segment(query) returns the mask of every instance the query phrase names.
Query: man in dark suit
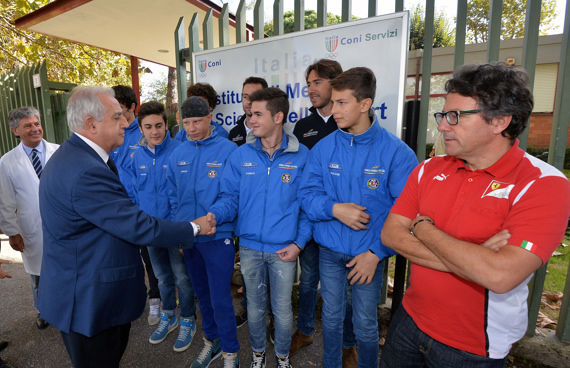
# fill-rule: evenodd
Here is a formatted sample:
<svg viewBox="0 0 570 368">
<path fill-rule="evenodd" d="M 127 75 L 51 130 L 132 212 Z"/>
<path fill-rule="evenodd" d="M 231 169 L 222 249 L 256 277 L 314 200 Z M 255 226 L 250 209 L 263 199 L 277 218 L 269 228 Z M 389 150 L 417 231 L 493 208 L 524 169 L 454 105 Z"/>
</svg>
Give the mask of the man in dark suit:
<svg viewBox="0 0 570 368">
<path fill-rule="evenodd" d="M 60 330 L 67 350 L 75 367 L 117 367 L 127 345 L 131 322 L 140 317 L 144 310 L 146 297 L 143 268 L 139 253 L 139 246 L 191 247 L 195 234 L 208 232 L 208 225 L 202 218 L 191 222 L 171 222 L 149 216 L 131 202 L 118 176 L 115 164 L 107 155 L 124 141 L 124 129 L 128 126 L 112 89 L 95 86 L 75 88 L 67 106 L 68 124 L 73 134 L 60 148 L 44 168 L 39 190 L 40 206 L 45 244 L 38 307 L 46 321 Z"/>
</svg>

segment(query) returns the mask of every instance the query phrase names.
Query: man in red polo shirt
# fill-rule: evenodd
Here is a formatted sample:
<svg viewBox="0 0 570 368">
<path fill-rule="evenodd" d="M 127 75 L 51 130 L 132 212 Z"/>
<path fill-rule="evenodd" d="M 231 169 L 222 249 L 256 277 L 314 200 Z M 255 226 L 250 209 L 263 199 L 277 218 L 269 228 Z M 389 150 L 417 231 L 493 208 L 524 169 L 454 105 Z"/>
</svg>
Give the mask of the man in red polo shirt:
<svg viewBox="0 0 570 368">
<path fill-rule="evenodd" d="M 380 367 L 504 367 L 511 346 L 523 336 L 527 327 L 527 284 L 535 270 L 545 263 L 562 240 L 570 212 L 570 183 L 562 173 L 555 168 L 529 155 L 519 148 L 516 137 L 524 131 L 533 108 L 533 97 L 527 86 L 527 74 L 500 63 L 461 66 L 446 84 L 446 101 L 442 112 L 434 114 L 445 143 L 446 155 L 426 160 L 413 171 L 385 223 L 382 234 L 383 243 L 397 251 L 411 261 L 410 284 L 400 307 L 393 318 L 382 354 Z"/>
</svg>

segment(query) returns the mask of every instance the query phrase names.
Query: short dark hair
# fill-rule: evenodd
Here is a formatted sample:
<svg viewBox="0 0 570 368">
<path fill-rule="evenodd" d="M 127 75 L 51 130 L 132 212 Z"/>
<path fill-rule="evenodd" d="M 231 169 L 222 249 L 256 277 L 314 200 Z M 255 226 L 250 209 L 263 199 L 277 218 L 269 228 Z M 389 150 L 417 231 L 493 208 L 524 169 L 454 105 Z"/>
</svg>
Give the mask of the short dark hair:
<svg viewBox="0 0 570 368">
<path fill-rule="evenodd" d="M 319 77 L 331 80 L 335 78 L 343 72 L 343 70 L 339 62 L 333 60 L 327 59 L 321 59 L 316 61 L 312 64 L 308 66 L 305 72 L 305 80 L 307 81 L 311 72 L 314 71 Z"/>
<path fill-rule="evenodd" d="M 217 93 L 213 87 L 209 83 L 196 83 L 192 85 L 187 88 L 187 97 L 197 96 L 202 97 L 207 101 L 210 109 L 213 110 L 217 105 Z"/>
<path fill-rule="evenodd" d="M 289 107 L 289 103 L 288 98 L 286 93 L 280 89 L 275 87 L 269 87 L 257 91 L 253 93 L 250 97 L 251 102 L 260 101 L 266 101 L 266 108 L 270 111 L 272 116 L 275 116 L 278 112 L 282 112 L 284 116 L 283 119 L 283 123 L 285 123 L 287 119 Z"/>
<path fill-rule="evenodd" d="M 138 104 L 137 96 L 134 90 L 130 87 L 122 85 L 118 85 L 112 87 L 115 93 L 115 97 L 119 103 L 130 109 L 133 103 L 135 104 L 135 110 Z"/>
<path fill-rule="evenodd" d="M 138 113 L 138 122 L 139 126 L 142 126 L 142 120 L 146 117 L 150 115 L 160 115 L 163 119 L 165 124 L 168 125 L 166 116 L 165 112 L 165 108 L 163 104 L 159 102 L 155 101 L 152 101 L 141 104 Z"/>
<path fill-rule="evenodd" d="M 365 67 L 354 67 L 342 73 L 337 77 L 331 81 L 332 89 L 338 91 L 351 90 L 359 103 L 362 99 L 370 98 L 374 102 L 376 87 L 376 79 L 372 70 Z"/>
<path fill-rule="evenodd" d="M 445 87 L 446 93 L 457 93 L 463 96 L 475 99 L 485 121 L 489 124 L 495 117 L 512 116 L 510 124 L 501 134 L 505 137 L 514 140 L 526 129 L 534 105 L 533 96 L 527 85 L 528 75 L 525 70 L 517 69 L 508 66 L 503 62 L 480 64 L 466 64 L 456 69 L 452 78 L 447 81 Z"/>
<path fill-rule="evenodd" d="M 268 85 L 265 79 L 259 77 L 251 76 L 247 78 L 246 78 L 244 82 L 243 83 L 242 88 L 246 86 L 244 85 L 251 84 L 258 84 L 262 85 L 262 88 L 268 88 Z"/>
</svg>

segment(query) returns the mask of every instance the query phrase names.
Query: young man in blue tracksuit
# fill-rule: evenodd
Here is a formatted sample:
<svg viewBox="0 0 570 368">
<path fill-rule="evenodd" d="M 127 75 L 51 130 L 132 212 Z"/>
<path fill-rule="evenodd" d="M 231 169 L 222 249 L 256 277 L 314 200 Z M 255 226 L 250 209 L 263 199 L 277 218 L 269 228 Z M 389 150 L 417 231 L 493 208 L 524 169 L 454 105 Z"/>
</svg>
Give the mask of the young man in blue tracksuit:
<svg viewBox="0 0 570 368">
<path fill-rule="evenodd" d="M 218 104 L 218 97 L 217 93 L 213 87 L 208 83 L 195 83 L 187 88 L 187 97 L 198 96 L 203 98 L 208 104 L 211 113 Z M 211 121 L 210 123 L 214 128 L 217 134 L 227 139 L 229 135 L 225 128 L 221 124 Z M 184 142 L 187 140 L 187 134 L 185 129 L 181 129 L 175 136 L 175 139 Z"/>
<path fill-rule="evenodd" d="M 370 109 L 375 96 L 376 80 L 371 69 L 359 67 L 348 70 L 331 81 L 333 106 L 332 113 L 339 129 L 317 143 L 311 151 L 302 179 L 299 191 L 299 199 L 310 220 L 314 222 L 314 240 L 321 245 L 319 257 L 321 280 L 321 294 L 324 302 L 322 312 L 324 347 L 324 368 L 341 367 L 343 322 L 345 304 L 337 302 L 346 296 L 346 278 L 352 283 L 353 323 L 358 346 L 358 367 L 377 367 L 379 342 L 377 323 L 377 307 L 380 302 L 383 270 L 383 258 L 396 254 L 381 243 L 380 237 L 382 228 L 389 211 L 402 190 L 411 171 L 417 164 L 416 155 L 402 141 L 381 127 L 375 116 Z"/>
<path fill-rule="evenodd" d="M 164 106 L 160 102 L 152 101 L 141 105 L 139 111 L 139 122 L 140 130 L 143 134 L 138 143 L 139 147 L 134 153 L 131 162 L 131 183 L 129 195 L 134 202 L 138 204 L 141 209 L 153 216 L 166 219 L 170 219 L 170 207 L 167 200 L 168 192 L 167 172 L 170 155 L 181 143 L 172 139 L 168 133 Z M 149 254 L 158 282 L 162 304 L 162 310 L 160 323 L 149 339 L 149 343 L 156 344 L 163 342 L 167 335 L 179 326 L 179 322 L 176 315 L 177 307 L 176 287 L 178 287 L 178 298 L 180 303 L 180 331 L 173 349 L 178 352 L 184 351 L 189 347 L 196 329 L 195 318 L 196 308 L 194 291 L 185 264 L 183 257 L 176 248 L 148 248 Z"/>
<path fill-rule="evenodd" d="M 184 101 L 181 107 L 182 119 L 187 138 L 171 155 L 168 166 L 169 200 L 173 219 L 184 221 L 204 216 L 219 194 L 221 175 L 229 156 L 238 146 L 219 134 L 210 124 L 212 115 L 205 100 L 197 96 L 193 96 Z M 195 239 L 193 248 L 184 252 L 184 259 L 198 298 L 202 317 L 202 326 L 205 336 L 203 349 L 190 367 L 194 368 L 207 367 L 212 361 L 223 354 L 226 363 L 223 367 L 239 367 L 237 331 L 231 293 L 231 278 L 234 268 L 235 251 L 233 241 L 234 222 L 229 222 L 218 227 L 216 235 L 210 236 L 200 236 Z"/>
<path fill-rule="evenodd" d="M 138 143 L 142 135 L 140 130 L 137 116 L 135 112 L 138 104 L 137 95 L 131 87 L 122 85 L 112 86 L 116 98 L 120 105 L 124 116 L 129 125 L 125 130 L 124 141 L 122 145 L 110 152 L 109 156 L 116 164 L 120 179 L 128 192 L 132 192 L 131 183 L 131 164 L 134 153 L 139 147 Z M 140 250 L 147 274 L 149 283 L 149 288 L 148 295 L 150 308 L 149 309 L 148 321 L 149 325 L 157 325 L 160 321 L 160 293 L 158 285 L 158 281 L 154 273 L 147 247 L 142 246 Z"/>
<path fill-rule="evenodd" d="M 308 148 L 299 144 L 295 136 L 284 131 L 283 124 L 286 120 L 289 107 L 286 93 L 277 88 L 265 88 L 250 95 L 252 103 L 252 134 L 248 134 L 248 143 L 238 148 L 230 158 L 223 174 L 221 192 L 207 217 L 209 221 L 223 225 L 237 218 L 236 234 L 240 239 L 240 250 L 241 270 L 246 284 L 248 320 L 253 357 L 251 367 L 264 368 L 266 363 L 265 349 L 266 343 L 265 315 L 268 277 L 271 288 L 270 295 L 275 324 L 275 336 L 274 345 L 278 368 L 290 368 L 289 355 L 293 324 L 291 300 L 297 256 L 311 236 L 312 225 L 301 210 L 297 197 L 297 189 L 308 154 Z"/>
</svg>

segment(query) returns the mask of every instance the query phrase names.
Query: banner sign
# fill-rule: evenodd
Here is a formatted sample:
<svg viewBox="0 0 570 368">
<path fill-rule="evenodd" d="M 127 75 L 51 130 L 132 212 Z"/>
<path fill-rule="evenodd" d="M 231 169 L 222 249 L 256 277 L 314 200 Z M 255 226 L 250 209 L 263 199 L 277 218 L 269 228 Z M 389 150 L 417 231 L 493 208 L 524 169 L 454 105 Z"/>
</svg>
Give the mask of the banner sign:
<svg viewBox="0 0 570 368">
<path fill-rule="evenodd" d="M 373 108 L 382 126 L 398 137 L 402 137 L 402 122 L 405 91 L 409 30 L 409 12 L 400 12 L 282 35 L 210 50 L 193 53 L 194 63 L 194 81 L 210 83 L 218 93 L 218 104 L 214 111 L 213 121 L 223 125 L 226 130 L 230 130 L 243 113 L 242 104 L 242 83 L 247 77 L 256 76 L 266 79 L 269 85 L 281 88 L 289 96 L 290 108 L 285 129 L 292 130 L 297 121 L 309 115 L 310 102 L 305 77 L 305 69 L 316 60 L 326 58 L 338 61 L 345 70 L 362 65 L 373 70 L 377 81 L 377 88 Z"/>
</svg>

